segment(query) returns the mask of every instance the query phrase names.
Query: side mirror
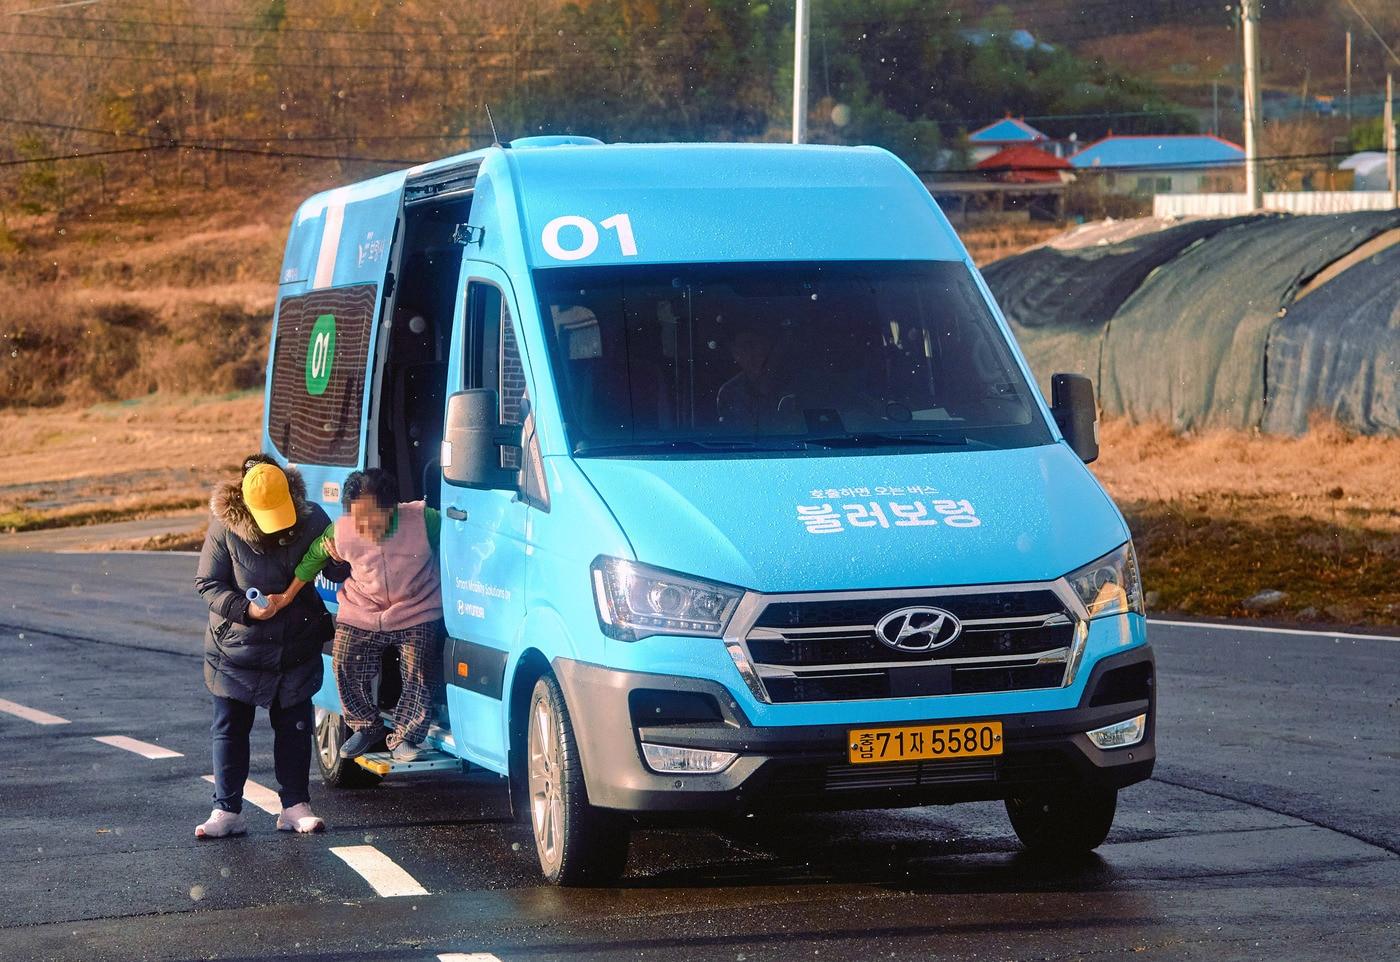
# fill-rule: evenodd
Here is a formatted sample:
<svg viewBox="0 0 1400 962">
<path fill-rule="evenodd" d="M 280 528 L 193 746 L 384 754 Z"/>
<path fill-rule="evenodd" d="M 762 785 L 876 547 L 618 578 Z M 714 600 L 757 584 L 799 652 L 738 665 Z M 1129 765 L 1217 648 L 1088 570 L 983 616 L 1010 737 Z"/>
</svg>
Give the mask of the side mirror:
<svg viewBox="0 0 1400 962">
<path fill-rule="evenodd" d="M 500 449 L 504 446 L 520 446 L 520 427 L 499 425 L 499 399 L 495 389 L 473 389 L 452 394 L 447 401 L 441 460 L 443 478 L 450 484 L 477 489 L 514 491 L 518 489 L 518 469 L 501 467 Z"/>
<path fill-rule="evenodd" d="M 1093 385 L 1090 379 L 1082 375 L 1066 373 L 1056 373 L 1051 377 L 1052 399 L 1052 413 L 1062 434 L 1072 450 L 1087 464 L 1096 460 L 1099 454 L 1098 417 Z"/>
</svg>

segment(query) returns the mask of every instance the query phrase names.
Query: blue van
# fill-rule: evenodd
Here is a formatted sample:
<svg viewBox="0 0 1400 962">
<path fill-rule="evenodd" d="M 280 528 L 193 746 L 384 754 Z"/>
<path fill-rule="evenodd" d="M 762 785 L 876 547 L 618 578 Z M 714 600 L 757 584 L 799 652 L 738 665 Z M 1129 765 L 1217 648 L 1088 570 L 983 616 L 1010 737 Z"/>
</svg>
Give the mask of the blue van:
<svg viewBox="0 0 1400 962">
<path fill-rule="evenodd" d="M 604 145 L 587 137 L 521 139 L 315 195 L 298 208 L 286 247 L 267 383 L 264 449 L 301 468 L 311 493 L 335 517 L 345 475 L 370 465 L 393 472 L 406 499 L 423 499 L 443 511 L 444 687 L 424 769 L 472 765 L 505 778 L 515 812 L 531 821 L 543 875 L 556 884 L 600 883 L 623 871 L 631 825 L 666 813 L 740 813 L 1004 800 L 1015 832 L 1029 850 L 1066 854 L 1096 848 L 1110 831 L 1118 789 L 1149 777 L 1154 763 L 1154 671 L 1134 550 L 1123 517 L 1084 465 L 1097 455 L 1096 403 L 1086 378 L 1056 374 L 1047 406 L 980 274 L 922 183 L 883 149 L 774 145 Z M 331 674 L 316 699 L 318 759 L 328 785 L 360 785 L 396 768 L 383 754 L 342 762 L 340 705 Z M 378 697 L 392 706 L 397 672 L 386 663 Z"/>
</svg>

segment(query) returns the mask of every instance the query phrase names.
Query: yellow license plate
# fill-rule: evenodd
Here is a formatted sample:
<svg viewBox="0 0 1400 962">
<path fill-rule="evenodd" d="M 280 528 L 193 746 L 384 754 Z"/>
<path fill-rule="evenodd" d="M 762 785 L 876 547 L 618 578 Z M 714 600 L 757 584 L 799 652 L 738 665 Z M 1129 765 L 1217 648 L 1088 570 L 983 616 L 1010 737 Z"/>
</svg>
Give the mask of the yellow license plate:
<svg viewBox="0 0 1400 962">
<path fill-rule="evenodd" d="M 1002 722 L 996 721 L 953 725 L 917 726 L 852 730 L 848 732 L 849 760 L 853 764 L 917 760 L 931 760 L 996 756 L 1004 753 Z"/>
</svg>

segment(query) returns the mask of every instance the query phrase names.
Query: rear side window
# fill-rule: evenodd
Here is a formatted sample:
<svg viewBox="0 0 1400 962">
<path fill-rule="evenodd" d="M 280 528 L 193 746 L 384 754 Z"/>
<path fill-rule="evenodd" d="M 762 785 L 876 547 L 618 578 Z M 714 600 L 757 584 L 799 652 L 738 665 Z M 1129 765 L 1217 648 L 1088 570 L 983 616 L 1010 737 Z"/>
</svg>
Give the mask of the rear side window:
<svg viewBox="0 0 1400 962">
<path fill-rule="evenodd" d="M 353 467 L 360 463 L 361 415 L 370 342 L 378 300 L 377 285 L 366 284 L 288 297 L 281 302 L 274 345 L 272 380 L 268 405 L 268 432 L 278 451 L 291 462 Z"/>
</svg>

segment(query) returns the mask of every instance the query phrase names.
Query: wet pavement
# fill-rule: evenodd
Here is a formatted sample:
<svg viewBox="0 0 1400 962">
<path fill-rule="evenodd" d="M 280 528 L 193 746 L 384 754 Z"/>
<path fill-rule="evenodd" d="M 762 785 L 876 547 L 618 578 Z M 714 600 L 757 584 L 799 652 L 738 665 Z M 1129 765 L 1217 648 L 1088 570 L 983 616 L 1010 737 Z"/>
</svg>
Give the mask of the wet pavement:
<svg viewBox="0 0 1400 962">
<path fill-rule="evenodd" d="M 487 773 L 427 775 L 357 791 L 328 791 L 313 779 L 313 805 L 331 826 L 322 836 L 275 833 L 271 815 L 249 805 L 247 838 L 197 842 L 191 830 L 209 808 L 208 697 L 200 678 L 200 605 L 192 590 L 193 559 L 182 555 L 0 555 L 0 700 L 68 722 L 0 712 L 0 960 L 189 959 L 401 960 L 562 958 L 693 959 L 1400 959 L 1400 640 L 1159 624 L 1150 629 L 1159 664 L 1158 768 L 1155 779 L 1123 792 L 1113 833 L 1096 854 L 1069 864 L 1042 864 L 1020 853 L 1000 804 L 788 816 L 638 831 L 626 878 L 614 889 L 560 891 L 540 884 L 528 828 L 511 821 L 501 782 Z M 334 850 L 355 847 L 382 853 L 428 893 L 384 898 Z M 251 778 L 271 787 L 271 731 L 259 714 Z M 145 755 L 93 739 L 114 735 L 136 739 Z"/>
</svg>

